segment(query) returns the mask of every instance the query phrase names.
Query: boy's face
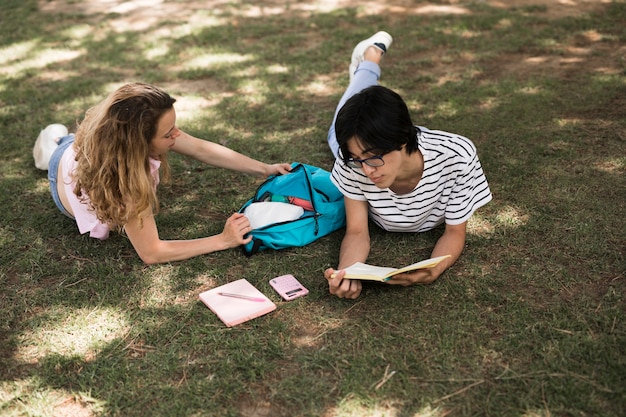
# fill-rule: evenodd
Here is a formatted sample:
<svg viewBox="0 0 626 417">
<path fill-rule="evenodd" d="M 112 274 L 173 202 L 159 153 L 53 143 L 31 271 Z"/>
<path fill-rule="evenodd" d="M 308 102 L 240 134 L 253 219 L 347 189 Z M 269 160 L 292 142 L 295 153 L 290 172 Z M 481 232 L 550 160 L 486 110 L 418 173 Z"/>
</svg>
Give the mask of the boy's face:
<svg viewBox="0 0 626 417">
<path fill-rule="evenodd" d="M 380 150 L 369 149 L 365 149 L 363 145 L 359 140 L 352 138 L 346 143 L 349 153 L 348 157 L 358 160 L 364 160 L 375 157 L 382 157 L 371 160 L 376 164 L 384 162 L 382 166 L 373 167 L 364 162 L 362 164 L 361 170 L 378 188 L 385 189 L 390 187 L 395 182 L 400 171 L 401 165 L 403 158 L 404 149 L 389 152 L 382 155 Z"/>
</svg>

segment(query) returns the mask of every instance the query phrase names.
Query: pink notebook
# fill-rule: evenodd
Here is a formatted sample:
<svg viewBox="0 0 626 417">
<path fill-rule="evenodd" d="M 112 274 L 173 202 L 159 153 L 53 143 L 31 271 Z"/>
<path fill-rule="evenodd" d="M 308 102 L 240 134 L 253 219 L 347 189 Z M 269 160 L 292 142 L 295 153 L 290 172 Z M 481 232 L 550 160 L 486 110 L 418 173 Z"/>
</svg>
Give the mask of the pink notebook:
<svg viewBox="0 0 626 417">
<path fill-rule="evenodd" d="M 231 327 L 244 322 L 268 313 L 276 309 L 276 305 L 262 293 L 245 279 L 240 279 L 204 292 L 199 295 L 200 300 L 224 322 L 226 326 Z"/>
</svg>

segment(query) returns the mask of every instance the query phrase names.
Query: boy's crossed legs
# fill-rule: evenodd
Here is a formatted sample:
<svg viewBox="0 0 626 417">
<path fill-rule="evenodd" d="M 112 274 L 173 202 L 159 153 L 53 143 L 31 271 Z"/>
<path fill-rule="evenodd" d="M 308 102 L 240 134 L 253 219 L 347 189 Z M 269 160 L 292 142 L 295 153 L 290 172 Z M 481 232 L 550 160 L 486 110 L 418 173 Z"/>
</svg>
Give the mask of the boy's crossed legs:
<svg viewBox="0 0 626 417">
<path fill-rule="evenodd" d="M 337 159 L 339 152 L 339 148 L 335 133 L 335 123 L 338 112 L 349 98 L 368 87 L 378 84 L 378 81 L 381 75 L 380 63 L 392 42 L 392 37 L 386 32 L 382 31 L 376 33 L 371 37 L 362 41 L 354 48 L 349 69 L 350 83 L 339 102 L 336 108 L 332 123 L 329 129 L 327 140 L 333 154 Z"/>
</svg>

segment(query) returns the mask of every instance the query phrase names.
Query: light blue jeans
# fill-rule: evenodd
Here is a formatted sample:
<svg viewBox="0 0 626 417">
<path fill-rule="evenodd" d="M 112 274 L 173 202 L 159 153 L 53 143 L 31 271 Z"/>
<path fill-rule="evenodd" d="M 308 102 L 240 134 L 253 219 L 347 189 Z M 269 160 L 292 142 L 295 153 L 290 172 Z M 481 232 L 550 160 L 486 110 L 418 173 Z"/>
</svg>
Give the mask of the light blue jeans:
<svg viewBox="0 0 626 417">
<path fill-rule="evenodd" d="M 75 138 L 74 134 L 70 134 L 61 138 L 58 143 L 58 146 L 53 153 L 49 162 L 48 176 L 51 194 L 54 202 L 61 212 L 68 217 L 73 219 L 74 218 L 63 206 L 60 199 L 57 186 L 58 178 L 57 180 L 58 169 L 61 159 L 64 153 L 73 143 Z"/>
<path fill-rule="evenodd" d="M 335 122 L 339 111 L 350 97 L 370 86 L 377 85 L 381 74 L 381 70 L 379 65 L 370 61 L 363 61 L 357 68 L 348 87 L 337 105 L 333 120 L 328 132 L 327 140 L 333 154 L 337 158 L 339 154 L 339 147 L 336 136 L 335 129 Z"/>
</svg>

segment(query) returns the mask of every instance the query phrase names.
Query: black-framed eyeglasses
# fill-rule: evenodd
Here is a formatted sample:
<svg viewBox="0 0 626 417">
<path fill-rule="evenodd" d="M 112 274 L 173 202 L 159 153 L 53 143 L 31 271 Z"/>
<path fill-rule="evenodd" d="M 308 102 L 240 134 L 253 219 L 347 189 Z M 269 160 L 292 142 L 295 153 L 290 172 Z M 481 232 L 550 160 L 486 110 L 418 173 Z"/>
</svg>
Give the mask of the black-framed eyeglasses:
<svg viewBox="0 0 626 417">
<path fill-rule="evenodd" d="M 353 168 L 361 168 L 365 164 L 371 167 L 379 167 L 384 165 L 385 163 L 383 159 L 384 154 L 375 156 L 363 159 L 347 158 L 346 165 Z"/>
</svg>

